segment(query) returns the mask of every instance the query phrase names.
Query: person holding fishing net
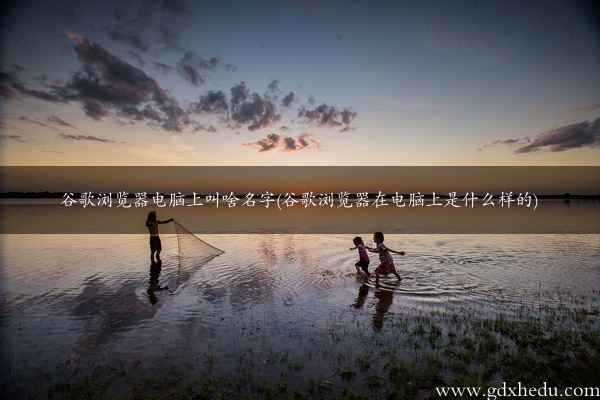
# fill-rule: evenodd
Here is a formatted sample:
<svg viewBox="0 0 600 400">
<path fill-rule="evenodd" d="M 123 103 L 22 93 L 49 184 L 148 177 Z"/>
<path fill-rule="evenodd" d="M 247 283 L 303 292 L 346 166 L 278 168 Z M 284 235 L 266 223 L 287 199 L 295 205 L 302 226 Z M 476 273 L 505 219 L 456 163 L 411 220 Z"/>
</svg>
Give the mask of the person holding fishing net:
<svg viewBox="0 0 600 400">
<path fill-rule="evenodd" d="M 201 267 L 213 258 L 224 253 L 224 251 L 217 248 L 204 241 L 188 230 L 172 218 L 162 221 L 157 219 L 156 211 L 152 211 L 148 213 L 146 225 L 150 234 L 151 266 L 151 284 L 150 291 L 155 290 L 153 286 L 153 268 L 162 266 L 162 262 L 160 258 L 160 253 L 162 250 L 161 240 L 158 234 L 158 225 L 173 222 L 175 226 L 175 231 L 177 239 L 177 255 L 170 264 L 171 270 L 167 276 L 167 285 L 163 286 L 158 286 L 158 291 L 163 290 L 167 290 L 172 294 L 183 284 Z M 176 271 L 172 271 L 172 266 L 176 266 Z M 157 268 L 158 272 L 160 272 L 160 268 Z M 151 298 L 151 302 L 155 300 Z"/>
<path fill-rule="evenodd" d="M 152 211 L 148 213 L 146 225 L 150 234 L 150 239 L 151 261 L 152 264 L 157 264 L 161 262 L 160 255 L 161 250 L 162 252 L 162 246 L 160 238 L 158 232 L 158 224 L 165 224 L 175 220 L 172 218 L 163 221 L 157 220 L 157 216 L 156 211 Z M 154 259 L 156 254 L 156 260 Z"/>
</svg>

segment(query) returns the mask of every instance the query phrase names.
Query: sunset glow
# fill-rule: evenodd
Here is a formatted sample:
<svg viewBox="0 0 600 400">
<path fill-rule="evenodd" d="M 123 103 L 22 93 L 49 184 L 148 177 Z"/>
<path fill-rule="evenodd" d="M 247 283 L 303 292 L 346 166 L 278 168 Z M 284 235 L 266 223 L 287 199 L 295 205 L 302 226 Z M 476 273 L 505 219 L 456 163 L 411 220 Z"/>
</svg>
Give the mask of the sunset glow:
<svg viewBox="0 0 600 400">
<path fill-rule="evenodd" d="M 556 1 L 551 8 L 544 1 L 522 2 L 393 2 L 349 3 L 297 1 L 221 2 L 90 2 L 64 0 L 56 2 L 10 2 L 4 6 L 0 72 L 1 120 L 1 165 L 177 166 L 182 165 L 292 165 L 296 166 L 493 165 L 600 165 L 599 34 L 591 2 Z"/>
</svg>

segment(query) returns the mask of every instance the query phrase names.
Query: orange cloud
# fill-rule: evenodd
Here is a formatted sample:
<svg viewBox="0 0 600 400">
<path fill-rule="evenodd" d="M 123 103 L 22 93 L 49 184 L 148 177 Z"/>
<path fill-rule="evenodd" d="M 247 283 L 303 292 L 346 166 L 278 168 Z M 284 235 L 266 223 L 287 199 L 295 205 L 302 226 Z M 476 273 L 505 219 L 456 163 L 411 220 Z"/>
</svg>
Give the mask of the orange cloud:
<svg viewBox="0 0 600 400">
<path fill-rule="evenodd" d="M 259 149 L 258 152 L 264 152 L 273 150 L 279 148 L 281 151 L 290 152 L 308 149 L 320 149 L 320 143 L 313 139 L 312 138 L 310 133 L 304 133 L 300 136 L 294 137 L 285 136 L 269 132 L 265 138 L 252 143 L 244 143 L 244 146 L 254 147 Z"/>
</svg>

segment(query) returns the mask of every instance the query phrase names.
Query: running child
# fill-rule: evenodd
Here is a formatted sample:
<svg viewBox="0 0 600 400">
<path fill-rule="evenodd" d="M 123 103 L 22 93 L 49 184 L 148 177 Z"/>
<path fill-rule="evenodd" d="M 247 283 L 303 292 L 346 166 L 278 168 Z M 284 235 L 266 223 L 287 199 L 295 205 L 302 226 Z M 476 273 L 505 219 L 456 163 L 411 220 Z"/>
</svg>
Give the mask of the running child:
<svg viewBox="0 0 600 400">
<path fill-rule="evenodd" d="M 377 246 L 376 248 L 367 247 L 368 251 L 379 253 L 379 258 L 380 262 L 379 266 L 375 269 L 376 281 L 376 286 L 380 285 L 379 284 L 379 279 L 380 275 L 386 276 L 391 273 L 392 273 L 398 278 L 398 282 L 402 280 L 401 276 L 397 272 L 395 268 L 393 259 L 390 253 L 391 252 L 403 255 L 407 254 L 403 251 L 399 252 L 388 248 L 384 245 L 384 236 L 382 232 L 375 232 L 373 239 Z"/>
<path fill-rule="evenodd" d="M 367 251 L 362 238 L 357 236 L 353 240 L 355 247 L 351 247 L 350 250 L 358 249 L 359 257 L 359 261 L 355 265 L 357 271 L 358 273 L 362 269 L 367 276 L 370 276 L 370 273 L 368 272 L 368 268 L 370 261 Z"/>
</svg>

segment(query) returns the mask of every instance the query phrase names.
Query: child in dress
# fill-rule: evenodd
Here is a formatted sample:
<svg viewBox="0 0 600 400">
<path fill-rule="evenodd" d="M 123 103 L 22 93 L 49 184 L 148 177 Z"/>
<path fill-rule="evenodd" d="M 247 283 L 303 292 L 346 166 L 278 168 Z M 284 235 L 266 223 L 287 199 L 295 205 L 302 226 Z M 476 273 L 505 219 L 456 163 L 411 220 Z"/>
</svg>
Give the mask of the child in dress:
<svg viewBox="0 0 600 400">
<path fill-rule="evenodd" d="M 393 259 L 390 252 L 396 253 L 401 255 L 405 255 L 404 251 L 399 252 L 388 248 L 383 244 L 384 240 L 384 236 L 382 232 L 375 232 L 373 239 L 377 246 L 376 248 L 367 247 L 368 251 L 379 253 L 379 258 L 380 262 L 379 266 L 375 269 L 376 281 L 376 286 L 380 285 L 379 284 L 379 279 L 380 275 L 386 276 L 390 273 L 392 273 L 398 278 L 398 282 L 402 280 L 401 276 L 397 272 L 394 265 Z"/>
<path fill-rule="evenodd" d="M 368 277 L 371 274 L 368 272 L 368 268 L 370 261 L 369 257 L 367 253 L 366 248 L 362 239 L 362 238 L 357 236 L 353 240 L 355 247 L 351 247 L 350 250 L 358 249 L 359 257 L 359 261 L 355 265 L 357 272 L 360 272 L 361 268 Z"/>
</svg>

